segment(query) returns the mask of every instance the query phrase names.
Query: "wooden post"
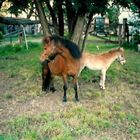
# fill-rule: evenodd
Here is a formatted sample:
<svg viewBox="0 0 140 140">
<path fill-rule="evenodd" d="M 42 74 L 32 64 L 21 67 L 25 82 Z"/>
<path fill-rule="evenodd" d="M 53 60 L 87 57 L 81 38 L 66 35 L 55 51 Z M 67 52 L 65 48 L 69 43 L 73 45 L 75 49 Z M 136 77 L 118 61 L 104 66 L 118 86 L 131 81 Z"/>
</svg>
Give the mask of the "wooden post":
<svg viewBox="0 0 140 140">
<path fill-rule="evenodd" d="M 118 41 L 119 45 L 122 45 L 122 24 L 118 24 Z"/>
<path fill-rule="evenodd" d="M 10 44 L 12 44 L 12 31 L 13 25 L 11 25 L 9 26 L 10 30 L 9 29 L 10 32 Z"/>
<path fill-rule="evenodd" d="M 26 49 L 28 50 L 29 47 L 28 46 L 26 35 L 26 33 L 23 25 L 20 26 L 23 28 L 23 32 L 25 39 Z"/>
<path fill-rule="evenodd" d="M 139 53 L 140 51 L 140 44 L 137 45 L 138 49 L 137 49 Z"/>
<path fill-rule="evenodd" d="M 23 34 L 20 30 L 19 35 L 19 43 L 22 48 L 23 35 Z"/>
<path fill-rule="evenodd" d="M 123 29 L 122 40 L 123 42 L 121 43 L 124 43 L 126 38 L 126 34 L 127 26 L 126 28 L 127 24 L 127 18 L 124 18 L 123 21 Z"/>
<path fill-rule="evenodd" d="M 127 22 L 126 24 L 126 35 L 127 43 L 129 43 L 129 30 Z"/>
</svg>

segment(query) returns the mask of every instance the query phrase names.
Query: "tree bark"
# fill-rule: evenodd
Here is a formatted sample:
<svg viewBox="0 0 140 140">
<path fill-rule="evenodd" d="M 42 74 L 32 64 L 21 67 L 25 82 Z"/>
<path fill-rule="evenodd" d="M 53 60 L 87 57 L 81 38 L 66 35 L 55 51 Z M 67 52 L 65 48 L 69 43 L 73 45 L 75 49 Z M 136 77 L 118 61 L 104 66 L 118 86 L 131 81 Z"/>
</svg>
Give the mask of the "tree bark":
<svg viewBox="0 0 140 140">
<path fill-rule="evenodd" d="M 27 15 L 27 19 L 31 19 L 30 18 L 34 12 L 33 2 L 32 4 L 31 2 L 31 7 L 29 13 Z"/>
<path fill-rule="evenodd" d="M 75 26 L 74 31 L 72 35 L 72 39 L 71 40 L 78 45 L 79 45 L 81 36 L 82 36 L 83 29 L 84 25 L 85 15 L 79 15 L 77 19 L 77 21 Z"/>
<path fill-rule="evenodd" d="M 0 10 L 1 8 L 1 7 L 3 3 L 5 0 L 0 0 Z"/>
<path fill-rule="evenodd" d="M 66 5 L 67 19 L 68 24 L 68 28 L 69 36 L 68 37 L 70 40 L 74 29 L 74 25 L 76 24 L 77 16 L 77 15 L 73 9 L 71 8 L 72 6 L 71 0 L 67 0 Z"/>
<path fill-rule="evenodd" d="M 50 32 L 48 26 L 48 22 L 45 15 L 42 4 L 42 2 L 38 0 L 33 1 L 35 2 L 36 10 L 37 8 L 38 15 L 42 28 L 44 36 L 49 36 L 50 34 Z"/>
<path fill-rule="evenodd" d="M 64 24 L 63 11 L 62 7 L 63 1 L 64 0 L 57 0 L 56 2 L 58 3 L 56 4 L 57 6 L 58 22 L 59 26 L 59 34 L 60 36 L 64 36 Z"/>
<path fill-rule="evenodd" d="M 58 27 L 57 17 L 56 17 L 54 9 L 51 7 L 50 2 L 49 0 L 46 0 L 46 4 L 51 16 L 53 25 L 54 27 L 55 33 L 58 35 L 59 34 Z"/>
<path fill-rule="evenodd" d="M 85 34 L 81 47 L 82 45 L 81 50 L 81 52 L 83 52 L 85 48 L 85 45 L 86 41 L 89 31 L 92 20 L 93 16 L 94 13 L 92 11 L 89 15 L 88 20 L 87 26 L 86 27 Z"/>
</svg>

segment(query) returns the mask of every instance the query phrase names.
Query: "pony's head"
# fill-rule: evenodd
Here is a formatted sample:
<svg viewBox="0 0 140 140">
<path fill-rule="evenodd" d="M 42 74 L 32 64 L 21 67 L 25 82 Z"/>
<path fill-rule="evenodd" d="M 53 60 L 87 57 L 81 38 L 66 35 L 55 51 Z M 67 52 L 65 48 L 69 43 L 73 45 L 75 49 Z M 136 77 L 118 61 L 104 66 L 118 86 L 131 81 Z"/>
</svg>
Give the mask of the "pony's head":
<svg viewBox="0 0 140 140">
<path fill-rule="evenodd" d="M 47 63 L 51 61 L 55 58 L 58 53 L 59 55 L 59 50 L 58 49 L 55 45 L 53 41 L 52 42 L 51 37 L 46 37 L 46 39 L 45 37 L 43 41 L 44 45 L 43 47 L 44 49 L 40 57 L 40 60 L 42 63 L 47 62 Z"/>
<path fill-rule="evenodd" d="M 117 60 L 121 63 L 119 64 L 123 64 L 122 65 L 126 63 L 126 61 L 124 55 L 124 49 L 122 48 L 118 48 L 117 52 L 118 50 Z"/>
</svg>

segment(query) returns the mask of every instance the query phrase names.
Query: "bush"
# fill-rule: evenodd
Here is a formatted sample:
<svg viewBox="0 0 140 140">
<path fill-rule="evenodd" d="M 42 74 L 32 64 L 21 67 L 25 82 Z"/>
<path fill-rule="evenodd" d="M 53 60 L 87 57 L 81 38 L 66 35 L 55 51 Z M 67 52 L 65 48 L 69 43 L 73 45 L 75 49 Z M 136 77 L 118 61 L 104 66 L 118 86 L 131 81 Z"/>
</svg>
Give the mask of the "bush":
<svg viewBox="0 0 140 140">
<path fill-rule="evenodd" d="M 3 38 L 3 35 L 1 31 L 0 32 L 0 43 Z"/>
<path fill-rule="evenodd" d="M 137 44 L 132 42 L 128 43 L 126 41 L 122 46 L 123 48 L 133 50 L 137 50 Z"/>
</svg>

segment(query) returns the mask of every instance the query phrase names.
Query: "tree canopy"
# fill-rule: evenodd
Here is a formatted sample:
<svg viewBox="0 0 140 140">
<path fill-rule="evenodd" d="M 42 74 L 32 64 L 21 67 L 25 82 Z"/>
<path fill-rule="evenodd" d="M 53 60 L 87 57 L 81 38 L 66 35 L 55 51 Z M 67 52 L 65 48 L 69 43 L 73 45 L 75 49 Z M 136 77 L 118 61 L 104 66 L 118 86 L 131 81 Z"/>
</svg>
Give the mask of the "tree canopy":
<svg viewBox="0 0 140 140">
<path fill-rule="evenodd" d="M 29 17 L 34 13 L 37 15 L 41 23 L 44 35 L 56 34 L 62 36 L 66 36 L 77 44 L 81 45 L 81 38 L 83 34 L 84 31 L 85 33 L 85 39 L 88 32 L 88 30 L 92 21 L 92 19 L 93 15 L 99 13 L 102 15 L 106 14 L 107 11 L 111 17 L 111 12 L 118 12 L 117 6 L 112 6 L 112 11 L 109 8 L 112 1 L 112 5 L 120 5 L 120 6 L 129 8 L 134 12 L 139 12 L 140 15 L 140 5 L 139 0 L 111 0 L 113 1 L 107 0 L 101 0 L 103 1 L 95 0 L 7 0 L 12 3 L 11 4 L 9 11 L 17 16 L 23 11 L 28 13 L 27 17 L 31 18 Z M 2 3 L 6 0 L 0 0 L 0 8 L 2 5 Z M 112 21 L 110 22 L 114 22 L 114 17 L 116 21 L 116 19 L 112 14 Z M 49 24 L 53 24 L 53 29 L 51 28 L 50 30 Z"/>
</svg>

